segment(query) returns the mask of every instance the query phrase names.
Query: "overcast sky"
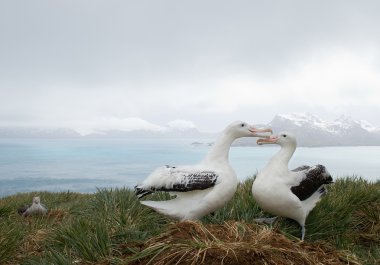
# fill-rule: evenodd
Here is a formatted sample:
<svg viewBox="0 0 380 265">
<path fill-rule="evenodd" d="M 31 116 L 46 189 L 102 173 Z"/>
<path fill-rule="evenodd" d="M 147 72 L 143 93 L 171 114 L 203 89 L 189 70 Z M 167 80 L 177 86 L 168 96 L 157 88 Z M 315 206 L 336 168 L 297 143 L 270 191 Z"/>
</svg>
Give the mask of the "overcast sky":
<svg viewBox="0 0 380 265">
<path fill-rule="evenodd" d="M 271 1 L 177 0 L 163 1 L 63 0 L 35 1 L 1 0 L 0 8 L 0 125 L 28 125 L 74 127 L 119 126 L 126 128 L 167 124 L 174 120 L 183 120 L 182 125 L 194 125 L 203 131 L 218 131 L 231 121 L 242 120 L 252 123 L 268 123 L 276 113 L 309 112 L 331 121 L 343 114 L 380 126 L 380 1 Z"/>
</svg>

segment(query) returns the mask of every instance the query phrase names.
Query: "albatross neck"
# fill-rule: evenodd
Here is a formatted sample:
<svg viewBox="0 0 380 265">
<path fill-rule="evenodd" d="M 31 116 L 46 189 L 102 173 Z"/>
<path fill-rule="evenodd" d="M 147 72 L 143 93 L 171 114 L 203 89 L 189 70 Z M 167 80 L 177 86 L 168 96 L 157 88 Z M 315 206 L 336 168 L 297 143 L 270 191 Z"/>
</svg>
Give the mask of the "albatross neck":
<svg viewBox="0 0 380 265">
<path fill-rule="evenodd" d="M 205 163 L 214 162 L 220 162 L 225 163 L 223 162 L 228 162 L 229 155 L 229 151 L 232 143 L 236 138 L 230 134 L 223 132 L 217 139 L 213 145 L 211 149 L 204 160 Z"/>
<path fill-rule="evenodd" d="M 272 158 L 269 163 L 269 165 L 275 165 L 279 166 L 280 165 L 285 167 L 288 168 L 288 164 L 290 160 L 296 149 L 296 146 L 294 145 L 289 145 L 291 144 L 287 145 L 281 146 L 281 148 Z"/>
</svg>

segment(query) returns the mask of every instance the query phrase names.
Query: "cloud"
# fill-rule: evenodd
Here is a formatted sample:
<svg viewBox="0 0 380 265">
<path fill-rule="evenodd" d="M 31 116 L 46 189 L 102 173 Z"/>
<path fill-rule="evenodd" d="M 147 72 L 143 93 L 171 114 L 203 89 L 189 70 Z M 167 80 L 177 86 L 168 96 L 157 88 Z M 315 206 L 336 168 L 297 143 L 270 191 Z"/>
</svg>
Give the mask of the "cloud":
<svg viewBox="0 0 380 265">
<path fill-rule="evenodd" d="M 236 75 L 227 75 L 221 78 L 217 86 L 215 97 L 209 110 L 222 113 L 233 112 L 243 107 L 252 106 L 252 108 L 282 104 L 286 102 L 302 105 L 306 108 L 312 106 L 317 106 L 329 109 L 333 106 L 363 105 L 364 106 L 380 103 L 380 71 L 373 62 L 373 57 L 365 52 L 357 53 L 338 48 L 333 51 L 312 53 L 301 61 L 296 61 L 281 72 L 268 78 L 261 77 L 254 72 Z"/>
<path fill-rule="evenodd" d="M 151 131 L 162 132 L 167 130 L 167 128 L 160 126 L 139 118 L 130 118 L 120 119 L 113 117 L 109 118 L 101 118 L 94 120 L 85 120 L 71 121 L 64 124 L 60 124 L 66 127 L 71 128 L 75 130 L 82 135 L 87 135 L 93 133 L 101 133 L 105 131 L 112 130 L 130 131 L 137 130 L 144 130 Z"/>
<path fill-rule="evenodd" d="M 161 125 L 177 118 L 193 121 L 204 130 L 218 130 L 230 121 L 239 119 L 267 122 L 275 113 L 308 111 L 322 116 L 346 114 L 380 125 L 380 119 L 377 115 L 380 89 L 380 36 L 377 31 L 380 26 L 379 3 L 375 1 L 345 1 L 344 5 L 337 0 L 326 3 L 298 1 L 276 3 L 259 1 L 199 1 L 181 2 L 170 0 L 164 3 L 155 1 L 68 1 L 53 2 L 38 0 L 21 6 L 17 1 L 6 1 L 0 4 L 0 33 L 2 37 L 0 44 L 0 124 L 72 124 L 78 127 L 83 122 L 104 124 L 104 128 L 113 127 L 113 118 L 122 124 L 135 116 Z M 83 130 L 94 127 L 88 123 Z"/>
<path fill-rule="evenodd" d="M 178 130 L 182 131 L 196 128 L 195 124 L 191 121 L 178 119 L 168 122 L 167 125 L 158 125 L 140 118 L 135 117 L 133 118 L 126 118 L 105 117 L 89 120 L 80 120 L 65 122 L 67 123 L 52 124 L 50 125 L 55 127 L 62 126 L 73 129 L 82 135 L 88 135 L 94 133 L 102 133 L 109 130 L 128 131 L 141 130 L 159 132 L 165 132 L 171 130 Z"/>
<path fill-rule="evenodd" d="M 191 121 L 178 119 L 167 123 L 168 127 L 171 129 L 179 130 L 183 131 L 185 130 L 192 129 L 196 128 L 195 124 Z"/>
</svg>

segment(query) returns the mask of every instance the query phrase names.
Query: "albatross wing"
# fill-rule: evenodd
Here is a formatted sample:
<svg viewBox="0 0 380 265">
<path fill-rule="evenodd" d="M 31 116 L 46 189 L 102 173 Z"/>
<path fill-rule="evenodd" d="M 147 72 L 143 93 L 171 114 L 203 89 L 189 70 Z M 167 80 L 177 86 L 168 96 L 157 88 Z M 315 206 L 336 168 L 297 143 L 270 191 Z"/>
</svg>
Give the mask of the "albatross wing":
<svg viewBox="0 0 380 265">
<path fill-rule="evenodd" d="M 143 197 L 156 191 L 177 192 L 185 192 L 197 190 L 202 190 L 207 189 L 214 186 L 217 180 L 218 176 L 214 171 L 206 170 L 201 170 L 200 168 L 182 167 L 174 167 L 166 166 L 158 169 L 149 176 L 142 184 L 135 187 L 135 192 L 139 199 Z"/>
<path fill-rule="evenodd" d="M 332 178 L 330 174 L 323 165 L 317 165 L 312 167 L 308 166 L 301 166 L 297 168 L 292 170 L 293 172 L 302 173 L 303 177 L 299 184 L 296 186 L 292 186 L 291 189 L 292 193 L 296 195 L 302 202 L 312 196 L 318 189 L 321 193 L 325 193 L 325 189 L 320 187 L 324 184 L 328 184 L 333 182 Z"/>
</svg>

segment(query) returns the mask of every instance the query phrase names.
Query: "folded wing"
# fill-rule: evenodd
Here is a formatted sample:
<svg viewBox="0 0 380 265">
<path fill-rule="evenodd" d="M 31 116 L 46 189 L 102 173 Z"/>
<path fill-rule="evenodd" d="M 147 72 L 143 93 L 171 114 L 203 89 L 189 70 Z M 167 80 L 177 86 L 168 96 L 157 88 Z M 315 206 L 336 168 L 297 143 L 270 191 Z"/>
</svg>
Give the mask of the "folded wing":
<svg viewBox="0 0 380 265">
<path fill-rule="evenodd" d="M 308 198 L 318 190 L 322 193 L 326 190 L 319 188 L 324 184 L 328 184 L 333 182 L 332 178 L 330 174 L 323 165 L 317 165 L 312 167 L 308 166 L 302 166 L 297 168 L 292 171 L 298 174 L 302 174 L 302 178 L 298 185 L 291 187 L 291 191 L 302 201 L 306 200 Z"/>
<path fill-rule="evenodd" d="M 218 176 L 214 171 L 180 167 L 179 168 L 166 166 L 159 169 L 149 176 L 146 181 L 144 181 L 142 185 L 135 186 L 135 192 L 139 199 L 143 197 L 156 191 L 175 192 L 187 192 L 195 190 L 203 190 L 214 186 L 217 180 Z"/>
</svg>

